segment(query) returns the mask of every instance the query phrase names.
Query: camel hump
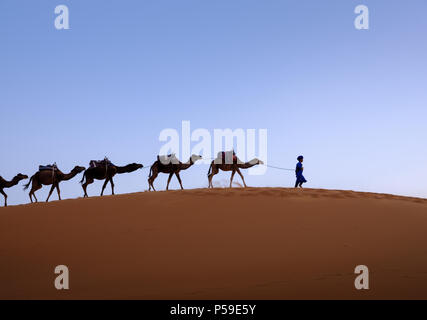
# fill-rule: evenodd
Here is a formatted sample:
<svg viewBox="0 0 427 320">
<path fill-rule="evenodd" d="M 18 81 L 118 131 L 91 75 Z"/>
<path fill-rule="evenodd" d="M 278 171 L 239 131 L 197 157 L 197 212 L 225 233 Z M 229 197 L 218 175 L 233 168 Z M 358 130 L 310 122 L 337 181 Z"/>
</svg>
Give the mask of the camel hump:
<svg viewBox="0 0 427 320">
<path fill-rule="evenodd" d="M 174 153 L 173 154 L 163 155 L 157 155 L 157 160 L 164 165 L 173 164 L 179 164 L 180 162 Z"/>
<path fill-rule="evenodd" d="M 55 171 L 59 170 L 56 164 L 50 164 L 46 165 L 39 165 L 39 171 L 49 170 L 50 171 Z"/>
</svg>

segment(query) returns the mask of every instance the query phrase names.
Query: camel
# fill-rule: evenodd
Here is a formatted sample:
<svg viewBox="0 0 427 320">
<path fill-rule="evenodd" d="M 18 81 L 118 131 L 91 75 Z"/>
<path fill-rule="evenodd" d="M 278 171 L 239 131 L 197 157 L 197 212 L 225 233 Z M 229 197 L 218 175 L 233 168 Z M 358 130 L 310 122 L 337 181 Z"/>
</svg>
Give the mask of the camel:
<svg viewBox="0 0 427 320">
<path fill-rule="evenodd" d="M 96 180 L 105 180 L 103 185 L 102 190 L 100 195 L 103 196 L 104 191 L 108 182 L 110 182 L 112 191 L 112 195 L 114 195 L 114 186 L 113 177 L 117 174 L 130 173 L 135 171 L 141 168 L 144 168 L 142 164 L 133 163 L 122 167 L 120 166 L 116 166 L 111 163 L 107 165 L 103 165 L 95 167 L 90 167 L 84 172 L 82 180 L 80 182 L 82 186 L 84 193 L 84 197 L 88 197 L 87 190 L 87 186 L 92 183 Z M 86 181 L 84 181 L 86 177 Z"/>
<path fill-rule="evenodd" d="M 179 173 L 181 170 L 185 170 L 191 167 L 194 163 L 203 158 L 199 155 L 195 155 L 193 154 L 187 163 L 177 162 L 179 163 L 170 162 L 169 164 L 165 164 L 158 158 L 153 164 L 150 169 L 148 181 L 149 187 L 149 191 L 151 191 L 151 187 L 155 191 L 156 191 L 154 187 L 153 183 L 159 173 L 164 173 L 169 174 L 166 190 L 168 190 L 169 185 L 172 177 L 174 175 L 176 176 L 179 182 L 181 189 L 183 190 L 182 182 Z"/>
<path fill-rule="evenodd" d="M 208 175 L 208 179 L 209 183 L 208 188 L 213 188 L 212 180 L 213 176 L 217 174 L 219 170 L 226 171 L 232 171 L 230 182 L 230 189 L 232 185 L 233 178 L 236 172 L 239 174 L 243 181 L 244 187 L 247 187 L 243 176 L 239 169 L 246 169 L 263 163 L 260 159 L 254 158 L 253 160 L 244 163 L 237 159 L 237 160 L 230 164 L 224 163 L 221 159 L 217 159 L 213 160 L 209 168 Z"/>
<path fill-rule="evenodd" d="M 18 173 L 11 181 L 7 181 L 0 176 L 0 192 L 4 197 L 5 201 L 5 205 L 3 206 L 7 207 L 7 194 L 2 190 L 5 188 L 9 188 L 14 186 L 18 184 L 20 180 L 28 179 L 28 176 L 20 173 Z"/>
<path fill-rule="evenodd" d="M 28 183 L 24 186 L 24 190 L 28 189 L 28 188 L 32 181 L 32 187 L 29 195 L 31 203 L 33 203 L 33 195 L 36 203 L 38 201 L 35 195 L 35 191 L 41 189 L 43 185 L 52 185 L 48 196 L 45 202 L 48 202 L 51 195 L 54 189 L 56 188 L 58 195 L 59 200 L 61 200 L 59 185 L 60 181 L 67 181 L 71 179 L 81 172 L 85 170 L 85 167 L 75 166 L 70 172 L 66 174 L 62 172 L 58 169 L 54 170 L 40 170 L 33 175 Z"/>
</svg>

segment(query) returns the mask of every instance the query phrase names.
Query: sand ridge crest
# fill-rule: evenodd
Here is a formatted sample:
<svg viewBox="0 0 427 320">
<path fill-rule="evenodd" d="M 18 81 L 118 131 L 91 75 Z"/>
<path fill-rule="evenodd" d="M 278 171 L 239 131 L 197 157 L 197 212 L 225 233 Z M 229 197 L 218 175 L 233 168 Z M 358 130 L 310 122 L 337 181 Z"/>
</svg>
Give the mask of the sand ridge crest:
<svg viewBox="0 0 427 320">
<path fill-rule="evenodd" d="M 161 192 L 144 192 L 111 196 L 72 199 L 4 208 L 0 209 L 0 251 L 3 263 L 0 264 L 0 298 L 7 299 L 125 299 L 130 297 L 134 299 L 284 299 L 311 298 L 315 299 L 374 298 L 427 298 L 427 235 L 427 200 L 389 195 L 336 190 L 269 188 L 235 188 L 231 189 L 201 189 Z M 372 278 L 372 289 L 362 293 L 354 289 L 354 267 L 361 264 L 368 265 Z M 53 289 L 54 267 L 65 263 L 70 269 L 70 290 L 65 293 Z"/>
</svg>

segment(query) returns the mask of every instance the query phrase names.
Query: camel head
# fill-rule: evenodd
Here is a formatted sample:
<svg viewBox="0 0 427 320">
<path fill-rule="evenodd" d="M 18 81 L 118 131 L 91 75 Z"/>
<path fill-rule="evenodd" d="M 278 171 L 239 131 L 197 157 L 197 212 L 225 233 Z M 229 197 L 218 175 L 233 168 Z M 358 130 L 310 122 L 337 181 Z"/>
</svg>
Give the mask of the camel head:
<svg viewBox="0 0 427 320">
<path fill-rule="evenodd" d="M 258 159 L 259 158 L 255 158 L 249 162 L 250 164 L 257 165 L 263 165 L 264 163 L 263 161 Z"/>
<path fill-rule="evenodd" d="M 201 155 L 197 155 L 193 154 L 190 159 L 191 159 L 191 162 L 194 163 L 197 161 L 202 159 L 202 156 Z"/>
<path fill-rule="evenodd" d="M 28 176 L 20 173 L 18 173 L 15 178 L 19 181 L 21 180 L 28 179 Z"/>
<path fill-rule="evenodd" d="M 73 173 L 78 173 L 76 174 L 83 172 L 85 169 L 85 167 L 77 166 L 75 166 L 72 170 Z"/>
</svg>

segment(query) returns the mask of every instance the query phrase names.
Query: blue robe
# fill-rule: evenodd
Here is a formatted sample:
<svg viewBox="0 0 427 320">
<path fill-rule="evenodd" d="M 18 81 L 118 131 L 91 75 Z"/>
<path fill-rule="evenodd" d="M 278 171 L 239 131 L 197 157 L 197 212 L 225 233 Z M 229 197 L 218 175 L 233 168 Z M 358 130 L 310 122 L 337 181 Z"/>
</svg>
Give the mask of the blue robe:
<svg viewBox="0 0 427 320">
<path fill-rule="evenodd" d="M 296 170 L 295 170 L 297 181 L 297 183 L 303 183 L 307 182 L 303 175 L 303 167 L 301 162 L 298 162 L 296 166 Z"/>
</svg>

